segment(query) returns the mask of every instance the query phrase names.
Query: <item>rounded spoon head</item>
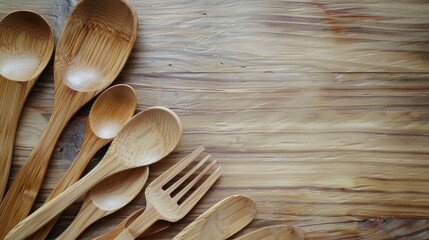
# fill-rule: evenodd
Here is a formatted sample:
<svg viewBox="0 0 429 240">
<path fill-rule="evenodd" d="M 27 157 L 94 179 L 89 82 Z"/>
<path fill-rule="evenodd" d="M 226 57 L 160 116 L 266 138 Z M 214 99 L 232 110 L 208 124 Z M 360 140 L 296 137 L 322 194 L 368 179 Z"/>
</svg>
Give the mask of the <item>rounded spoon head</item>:
<svg viewBox="0 0 429 240">
<path fill-rule="evenodd" d="M 91 189 L 88 195 L 91 199 L 92 203 L 100 209 L 106 211 L 115 211 L 120 209 L 126 205 L 133 200 L 142 189 L 149 175 L 149 167 L 146 166 L 144 167 L 129 169 L 123 171 L 115 174 L 104 180 L 95 186 Z"/>
<path fill-rule="evenodd" d="M 182 125 L 180 119 L 174 112 L 167 108 L 161 107 L 152 107 L 135 115 L 123 128 L 116 138 L 113 141 L 106 154 L 106 155 L 110 155 L 118 160 L 123 164 L 129 168 L 149 165 L 160 160 L 173 151 L 179 142 L 182 134 Z"/>
<path fill-rule="evenodd" d="M 127 0 L 80 0 L 70 15 L 58 43 L 55 59 L 54 68 L 55 79 L 59 80 L 72 89 L 81 92 L 89 92 L 98 91 L 107 87 L 118 75 L 125 63 L 135 42 L 137 34 L 137 15 Z"/>
<path fill-rule="evenodd" d="M 136 107 L 137 101 L 134 89 L 128 85 L 124 84 L 119 84 L 109 88 L 99 95 L 99 96 L 95 101 L 89 113 L 89 124 L 91 129 L 96 136 L 103 139 L 111 139 L 117 136 L 117 135 L 125 124 L 130 120 L 134 113 Z"/>
<path fill-rule="evenodd" d="M 54 43 L 54 36 L 51 28 L 47 22 L 42 16 L 35 12 L 29 11 L 15 11 L 5 16 L 0 23 L 0 76 L 10 80 L 23 82 L 35 79 L 39 76 L 50 60 L 53 51 Z"/>
</svg>

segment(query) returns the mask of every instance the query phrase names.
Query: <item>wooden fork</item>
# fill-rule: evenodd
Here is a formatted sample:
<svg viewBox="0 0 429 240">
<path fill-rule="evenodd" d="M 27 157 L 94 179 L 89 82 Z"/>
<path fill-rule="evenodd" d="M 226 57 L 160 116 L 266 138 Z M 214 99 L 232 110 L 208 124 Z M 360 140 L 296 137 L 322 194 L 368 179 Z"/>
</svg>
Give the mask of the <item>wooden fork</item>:
<svg viewBox="0 0 429 240">
<path fill-rule="evenodd" d="M 196 204 L 220 176 L 222 171 L 221 167 L 216 165 L 216 160 L 210 161 L 210 154 L 198 162 L 190 171 L 185 173 L 181 178 L 165 189 L 163 187 L 186 168 L 195 159 L 204 151 L 204 147 L 199 147 L 193 152 L 181 160 L 156 179 L 146 188 L 145 193 L 147 205 L 145 211 L 123 231 L 114 239 L 123 240 L 134 239 L 158 220 L 165 220 L 171 222 L 175 222 L 183 218 Z M 189 180 L 190 182 L 173 197 L 170 195 L 181 185 L 206 162 L 208 163 L 195 178 Z M 179 200 L 194 187 L 199 180 L 206 174 L 209 176 L 179 205 Z M 215 168 L 211 174 L 207 174 L 211 168 Z"/>
</svg>

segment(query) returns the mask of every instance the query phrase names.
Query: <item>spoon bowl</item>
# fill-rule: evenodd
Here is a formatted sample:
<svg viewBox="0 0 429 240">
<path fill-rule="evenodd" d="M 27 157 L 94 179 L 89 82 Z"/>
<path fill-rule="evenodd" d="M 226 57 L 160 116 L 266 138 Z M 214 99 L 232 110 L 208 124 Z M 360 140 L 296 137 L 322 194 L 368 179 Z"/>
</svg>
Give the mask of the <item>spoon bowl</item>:
<svg viewBox="0 0 429 240">
<path fill-rule="evenodd" d="M 145 167 L 130 169 L 117 173 L 99 183 L 89 191 L 79 212 L 75 219 L 69 226 L 57 239 L 75 239 L 89 226 L 96 221 L 119 210 L 133 200 L 142 189 L 149 175 L 149 169 L 146 165 Z"/>
<path fill-rule="evenodd" d="M 58 50 L 55 57 L 55 72 L 59 80 L 64 82 L 69 88 L 81 92 L 90 92 L 100 90 L 106 88 L 115 79 L 125 63 L 130 53 L 135 41 L 135 33 L 137 26 L 137 18 L 134 12 L 126 0 L 106 0 L 102 1 L 94 0 L 85 0 L 78 3 L 75 9 L 70 15 L 58 44 Z"/>
<path fill-rule="evenodd" d="M 49 61 L 51 57 L 54 45 L 54 38 L 52 30 L 46 20 L 36 12 L 28 11 L 15 11 L 5 16 L 0 23 L 0 77 L 8 80 L 21 82 L 25 82 L 33 80 L 39 76 Z"/>
<path fill-rule="evenodd" d="M 8 180 L 11 163 L 14 140 L 19 118 L 26 99 L 31 89 L 39 76 L 50 60 L 53 51 L 54 43 L 54 36 L 52 30 L 46 20 L 40 14 L 30 11 L 15 11 L 5 16 L 0 22 L 0 201 L 2 200 Z"/>
<path fill-rule="evenodd" d="M 99 95 L 95 101 L 90 111 L 82 145 L 78 154 L 65 174 L 46 200 L 46 202 L 50 200 L 76 182 L 77 182 L 92 158 L 100 149 L 112 141 L 117 135 L 124 125 L 130 120 L 134 113 L 137 102 L 134 89 L 128 85 L 124 84 L 118 84 L 109 88 Z M 31 239 L 38 240 L 46 239 L 50 231 L 57 221 L 59 217 L 51 221 L 43 228 L 31 237 Z"/>
<path fill-rule="evenodd" d="M 106 90 L 97 98 L 92 107 L 89 114 L 88 123 L 92 131 L 98 138 L 105 139 L 112 139 L 117 136 L 125 124 L 130 120 L 134 113 L 137 102 L 134 89 L 128 85 L 124 84 L 118 84 Z"/>
<path fill-rule="evenodd" d="M 0 205 L 0 240 L 4 237 L 14 226 L 28 215 L 31 209 L 42 184 L 53 151 L 62 131 L 67 123 L 78 110 L 109 85 L 119 74 L 131 52 L 137 36 L 137 15 L 127 0 L 79 0 L 69 17 L 57 45 L 54 64 L 54 73 L 55 95 L 53 111 L 47 127 L 40 140 L 16 176 L 8 192 Z"/>
<path fill-rule="evenodd" d="M 128 167 L 138 167 L 152 164 L 168 155 L 177 145 L 181 137 L 182 127 L 180 120 L 176 114 L 168 108 L 160 107 L 154 107 L 146 110 L 135 116 L 123 129 L 120 133 L 113 141 L 110 148 L 106 154 L 118 159 L 125 165 Z"/>
</svg>

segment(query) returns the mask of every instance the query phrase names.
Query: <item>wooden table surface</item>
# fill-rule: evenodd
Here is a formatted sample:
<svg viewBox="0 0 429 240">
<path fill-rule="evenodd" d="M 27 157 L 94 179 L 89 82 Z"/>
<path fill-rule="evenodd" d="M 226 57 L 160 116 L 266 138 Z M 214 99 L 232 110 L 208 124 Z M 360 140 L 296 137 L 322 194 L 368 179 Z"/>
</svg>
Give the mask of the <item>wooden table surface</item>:
<svg viewBox="0 0 429 240">
<path fill-rule="evenodd" d="M 291 224 L 303 227 L 309 239 L 394 239 L 429 239 L 429 0 L 394 1 L 374 0 L 319 0 L 307 1 L 277 0 L 187 0 L 143 1 L 131 0 L 139 16 L 139 36 L 129 60 L 115 83 L 128 83 L 137 90 L 139 110 L 156 105 L 166 106 L 177 112 L 184 124 L 184 136 L 173 154 L 151 168 L 151 181 L 176 160 L 203 144 L 224 168 L 224 174 L 209 193 L 186 218 L 172 225 L 171 229 L 148 239 L 169 239 L 216 202 L 232 194 L 246 194 L 257 202 L 258 214 L 252 223 L 236 236 L 264 226 L 276 224 Z M 40 78 L 26 103 L 17 134 L 11 177 L 15 175 L 37 142 L 48 121 L 53 105 L 53 71 L 51 62 Z M 52 158 L 48 173 L 35 207 L 39 207 L 76 155 L 81 143 L 90 103 L 74 117 L 64 131 Z M 39 12 L 51 23 L 57 39 L 76 0 L 0 0 L 0 18 L 16 9 L 31 9 Z M 145 205 L 143 193 L 129 206 L 91 226 L 81 237 L 89 239 L 105 232 L 135 210 Z M 50 237 L 57 235 L 70 223 L 80 206 L 80 202 L 71 206 L 63 215 Z M 92 168 L 102 156 L 101 152 L 92 163 Z"/>
</svg>

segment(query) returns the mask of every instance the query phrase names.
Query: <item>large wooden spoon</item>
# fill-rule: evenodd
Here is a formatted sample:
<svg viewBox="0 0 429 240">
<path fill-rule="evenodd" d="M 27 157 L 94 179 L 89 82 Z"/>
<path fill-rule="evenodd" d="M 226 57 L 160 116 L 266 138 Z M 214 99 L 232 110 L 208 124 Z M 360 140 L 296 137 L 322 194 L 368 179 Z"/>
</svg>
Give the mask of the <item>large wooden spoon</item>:
<svg viewBox="0 0 429 240">
<path fill-rule="evenodd" d="M 54 36 L 51 28 L 45 19 L 37 13 L 29 11 L 15 11 L 4 17 L 0 22 L 0 203 L 3 198 L 5 192 L 10 170 L 14 140 L 19 118 L 26 99 L 31 89 L 39 76 L 50 60 L 54 46 Z"/>
<path fill-rule="evenodd" d="M 256 214 L 256 205 L 254 201 L 246 196 L 239 195 L 235 195 L 226 198 L 216 204 L 203 213 L 182 231 L 178 235 L 173 238 L 173 240 L 195 240 L 204 239 L 221 240 L 226 239 L 239 231 L 252 221 Z"/>
<path fill-rule="evenodd" d="M 56 240 L 66 240 L 75 239 L 89 226 L 96 221 L 119 210 L 133 200 L 142 189 L 149 175 L 149 167 L 145 166 L 146 167 L 135 168 L 122 171 L 113 175 L 99 183 L 90 190 L 87 195 L 79 212 L 73 222 L 69 226 Z"/>
<path fill-rule="evenodd" d="M 176 146 L 181 138 L 182 130 L 182 126 L 179 118 L 174 112 L 166 108 L 160 107 L 152 107 L 136 115 L 127 123 L 119 134 L 112 142 L 105 156 L 94 169 L 76 183 L 37 210 L 12 229 L 5 238 L 13 240 L 23 239 L 39 229 L 96 184 L 106 178 L 113 174 L 127 169 L 146 166 L 156 162 L 168 155 Z"/>
<path fill-rule="evenodd" d="M 0 240 L 20 221 L 26 217 L 31 209 L 40 188 L 52 153 L 56 143 L 64 127 L 71 117 L 86 103 L 108 86 L 117 76 L 124 65 L 134 45 L 137 33 L 137 19 L 136 14 L 130 5 L 126 0 L 83 0 L 78 2 L 73 11 L 70 15 L 58 43 L 54 63 L 55 95 L 53 112 L 43 135 L 39 142 L 15 178 L 9 190 L 0 206 Z"/>
<path fill-rule="evenodd" d="M 134 89 L 128 85 L 123 84 L 119 84 L 109 88 L 98 96 L 91 109 L 88 118 L 82 145 L 78 154 L 68 170 L 46 200 L 46 202 L 52 199 L 73 184 L 77 182 L 92 158 L 100 149 L 112 141 L 117 135 L 125 124 L 130 120 L 134 113 L 137 101 Z M 47 224 L 47 225 L 30 238 L 34 240 L 39 239 L 41 240 L 46 238 L 52 228 L 55 224 L 59 216 Z"/>
<path fill-rule="evenodd" d="M 301 240 L 305 239 L 305 232 L 300 228 L 295 226 L 281 225 L 278 225 L 274 226 L 270 226 L 259 229 L 244 235 L 235 239 L 236 240 Z"/>
</svg>

